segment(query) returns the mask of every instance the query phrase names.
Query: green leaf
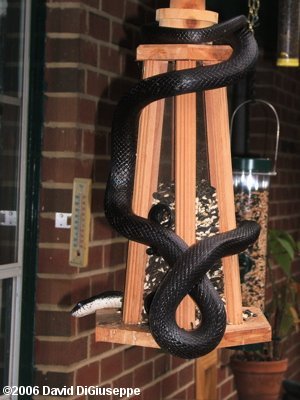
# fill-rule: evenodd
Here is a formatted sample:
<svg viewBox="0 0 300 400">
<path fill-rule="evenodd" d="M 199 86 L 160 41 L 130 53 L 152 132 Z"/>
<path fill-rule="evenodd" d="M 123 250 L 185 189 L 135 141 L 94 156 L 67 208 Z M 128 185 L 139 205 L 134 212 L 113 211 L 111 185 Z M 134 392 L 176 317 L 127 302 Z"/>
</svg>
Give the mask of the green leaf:
<svg viewBox="0 0 300 400">
<path fill-rule="evenodd" d="M 286 254 L 286 253 L 283 253 L 274 255 L 273 256 L 275 260 L 287 276 L 290 277 L 291 275 L 291 261 L 289 255 Z"/>
<path fill-rule="evenodd" d="M 283 249 L 286 251 L 292 261 L 294 258 L 295 253 L 294 248 L 295 248 L 294 243 L 283 238 L 278 237 L 278 241 Z"/>
<path fill-rule="evenodd" d="M 294 325 L 294 319 L 292 313 L 291 313 L 289 305 L 284 309 L 284 312 L 280 323 L 279 332 L 279 336 L 282 337 L 287 336 L 290 332 Z"/>
</svg>

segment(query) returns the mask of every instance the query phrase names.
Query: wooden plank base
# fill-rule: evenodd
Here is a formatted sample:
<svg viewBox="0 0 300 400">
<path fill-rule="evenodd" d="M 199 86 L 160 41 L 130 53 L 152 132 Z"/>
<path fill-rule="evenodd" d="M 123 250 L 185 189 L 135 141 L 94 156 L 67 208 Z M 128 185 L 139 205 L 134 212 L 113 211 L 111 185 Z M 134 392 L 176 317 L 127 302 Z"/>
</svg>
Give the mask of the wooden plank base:
<svg viewBox="0 0 300 400">
<path fill-rule="evenodd" d="M 147 325 L 125 325 L 122 321 L 122 313 L 114 310 L 103 310 L 96 313 L 96 342 L 109 342 L 155 348 L 159 347 L 153 338 L 149 330 Z M 252 317 L 238 325 L 227 325 L 225 334 L 218 348 L 226 347 L 230 347 L 254 343 L 267 342 L 271 340 L 271 327 L 260 309 L 253 307 L 244 307 L 244 309 L 249 309 L 258 316 Z"/>
</svg>

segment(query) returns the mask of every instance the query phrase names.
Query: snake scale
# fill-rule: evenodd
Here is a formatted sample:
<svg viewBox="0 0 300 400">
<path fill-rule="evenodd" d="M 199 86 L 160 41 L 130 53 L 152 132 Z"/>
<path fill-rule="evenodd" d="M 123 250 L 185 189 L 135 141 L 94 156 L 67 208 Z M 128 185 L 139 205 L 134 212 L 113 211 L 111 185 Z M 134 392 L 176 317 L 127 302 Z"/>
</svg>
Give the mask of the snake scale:
<svg viewBox="0 0 300 400">
<path fill-rule="evenodd" d="M 143 108 L 152 102 L 167 97 L 213 89 L 229 85 L 244 77 L 253 67 L 258 54 L 257 45 L 252 33 L 247 29 L 247 20 L 243 15 L 208 28 L 198 29 L 183 29 L 159 27 L 155 25 L 144 29 L 145 35 L 151 43 L 196 43 L 219 42 L 229 45 L 234 49 L 229 59 L 218 64 L 165 73 L 139 81 L 119 102 L 115 111 L 112 127 L 112 163 L 105 196 L 105 214 L 110 224 L 122 235 L 129 239 L 149 246 L 169 263 L 170 269 L 156 291 L 150 304 L 149 317 L 149 327 L 154 338 L 161 348 L 178 357 L 189 359 L 200 357 L 212 351 L 220 342 L 224 334 L 226 326 L 226 314 L 223 303 L 205 273 L 222 257 L 239 253 L 257 240 L 260 228 L 254 221 L 244 221 L 236 229 L 207 238 L 190 247 L 170 229 L 150 218 L 144 218 L 134 214 L 131 207 L 133 191 L 139 117 Z M 180 302 L 187 294 L 191 296 L 201 311 L 201 324 L 192 330 L 184 330 L 177 325 L 174 314 Z M 119 294 L 105 293 L 80 303 L 73 309 L 73 315 L 84 315 L 88 308 L 96 302 L 115 297 L 119 303 Z"/>
</svg>

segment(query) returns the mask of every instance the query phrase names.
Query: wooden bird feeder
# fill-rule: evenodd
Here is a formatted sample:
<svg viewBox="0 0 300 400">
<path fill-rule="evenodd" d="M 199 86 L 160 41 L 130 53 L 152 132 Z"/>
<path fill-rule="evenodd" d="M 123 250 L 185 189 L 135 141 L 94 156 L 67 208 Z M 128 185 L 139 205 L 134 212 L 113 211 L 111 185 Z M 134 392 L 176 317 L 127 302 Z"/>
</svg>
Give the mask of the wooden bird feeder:
<svg viewBox="0 0 300 400">
<path fill-rule="evenodd" d="M 175 125 L 175 164 L 176 232 L 191 246 L 195 241 L 196 154 L 196 93 L 176 96 L 174 104 Z M 210 184 L 215 187 L 218 201 L 220 231 L 224 232 L 236 228 L 231 158 L 229 126 L 226 87 L 203 92 L 210 180 Z M 141 321 L 146 261 L 146 246 L 133 242 L 129 242 L 123 310 L 122 314 L 110 310 L 97 312 L 96 323 L 96 341 L 151 347 L 158 347 L 149 330 Z M 133 210 L 138 215 L 146 217 L 152 204 L 152 195 L 157 189 L 164 107 L 164 99 L 148 105 L 142 112 L 139 128 L 137 158 L 133 199 Z M 257 315 L 244 321 L 242 317 L 242 306 L 238 256 L 234 255 L 223 259 L 224 287 L 228 325 L 219 347 L 229 347 L 253 343 L 271 341 L 271 329 L 261 310 L 254 307 L 246 307 Z M 137 48 L 137 60 L 143 62 L 144 67 L 143 78 L 149 77 L 167 71 L 169 62 L 175 62 L 176 69 L 193 68 L 199 61 L 206 65 L 217 63 L 228 59 L 232 51 L 229 46 L 183 44 L 155 45 L 142 45 Z M 204 0 L 170 0 L 170 8 L 157 10 L 157 19 L 161 26 L 188 28 L 202 28 L 218 22 L 218 14 L 205 10 Z M 195 305 L 187 295 L 177 310 L 177 323 L 187 330 L 195 320 Z"/>
</svg>

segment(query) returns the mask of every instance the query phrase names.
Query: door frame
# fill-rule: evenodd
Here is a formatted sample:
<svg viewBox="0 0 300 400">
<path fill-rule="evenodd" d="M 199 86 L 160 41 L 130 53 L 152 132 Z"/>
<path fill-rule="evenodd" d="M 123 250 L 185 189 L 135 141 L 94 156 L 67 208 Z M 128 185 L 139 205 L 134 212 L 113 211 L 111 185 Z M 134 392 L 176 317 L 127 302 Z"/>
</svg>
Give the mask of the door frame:
<svg viewBox="0 0 300 400">
<path fill-rule="evenodd" d="M 46 0 L 25 0 L 31 1 L 30 52 L 29 90 L 28 103 L 28 124 L 26 172 L 27 174 L 25 196 L 25 221 L 24 242 L 23 265 L 23 284 L 21 318 L 20 345 L 21 350 L 19 364 L 19 385 L 28 386 L 34 386 L 34 354 L 35 310 L 36 279 L 38 260 L 38 238 L 39 216 L 40 168 L 43 125 L 43 114 L 44 106 L 43 99 L 44 77 L 45 43 Z M 29 399 L 32 397 L 25 395 L 21 399 Z"/>
</svg>

